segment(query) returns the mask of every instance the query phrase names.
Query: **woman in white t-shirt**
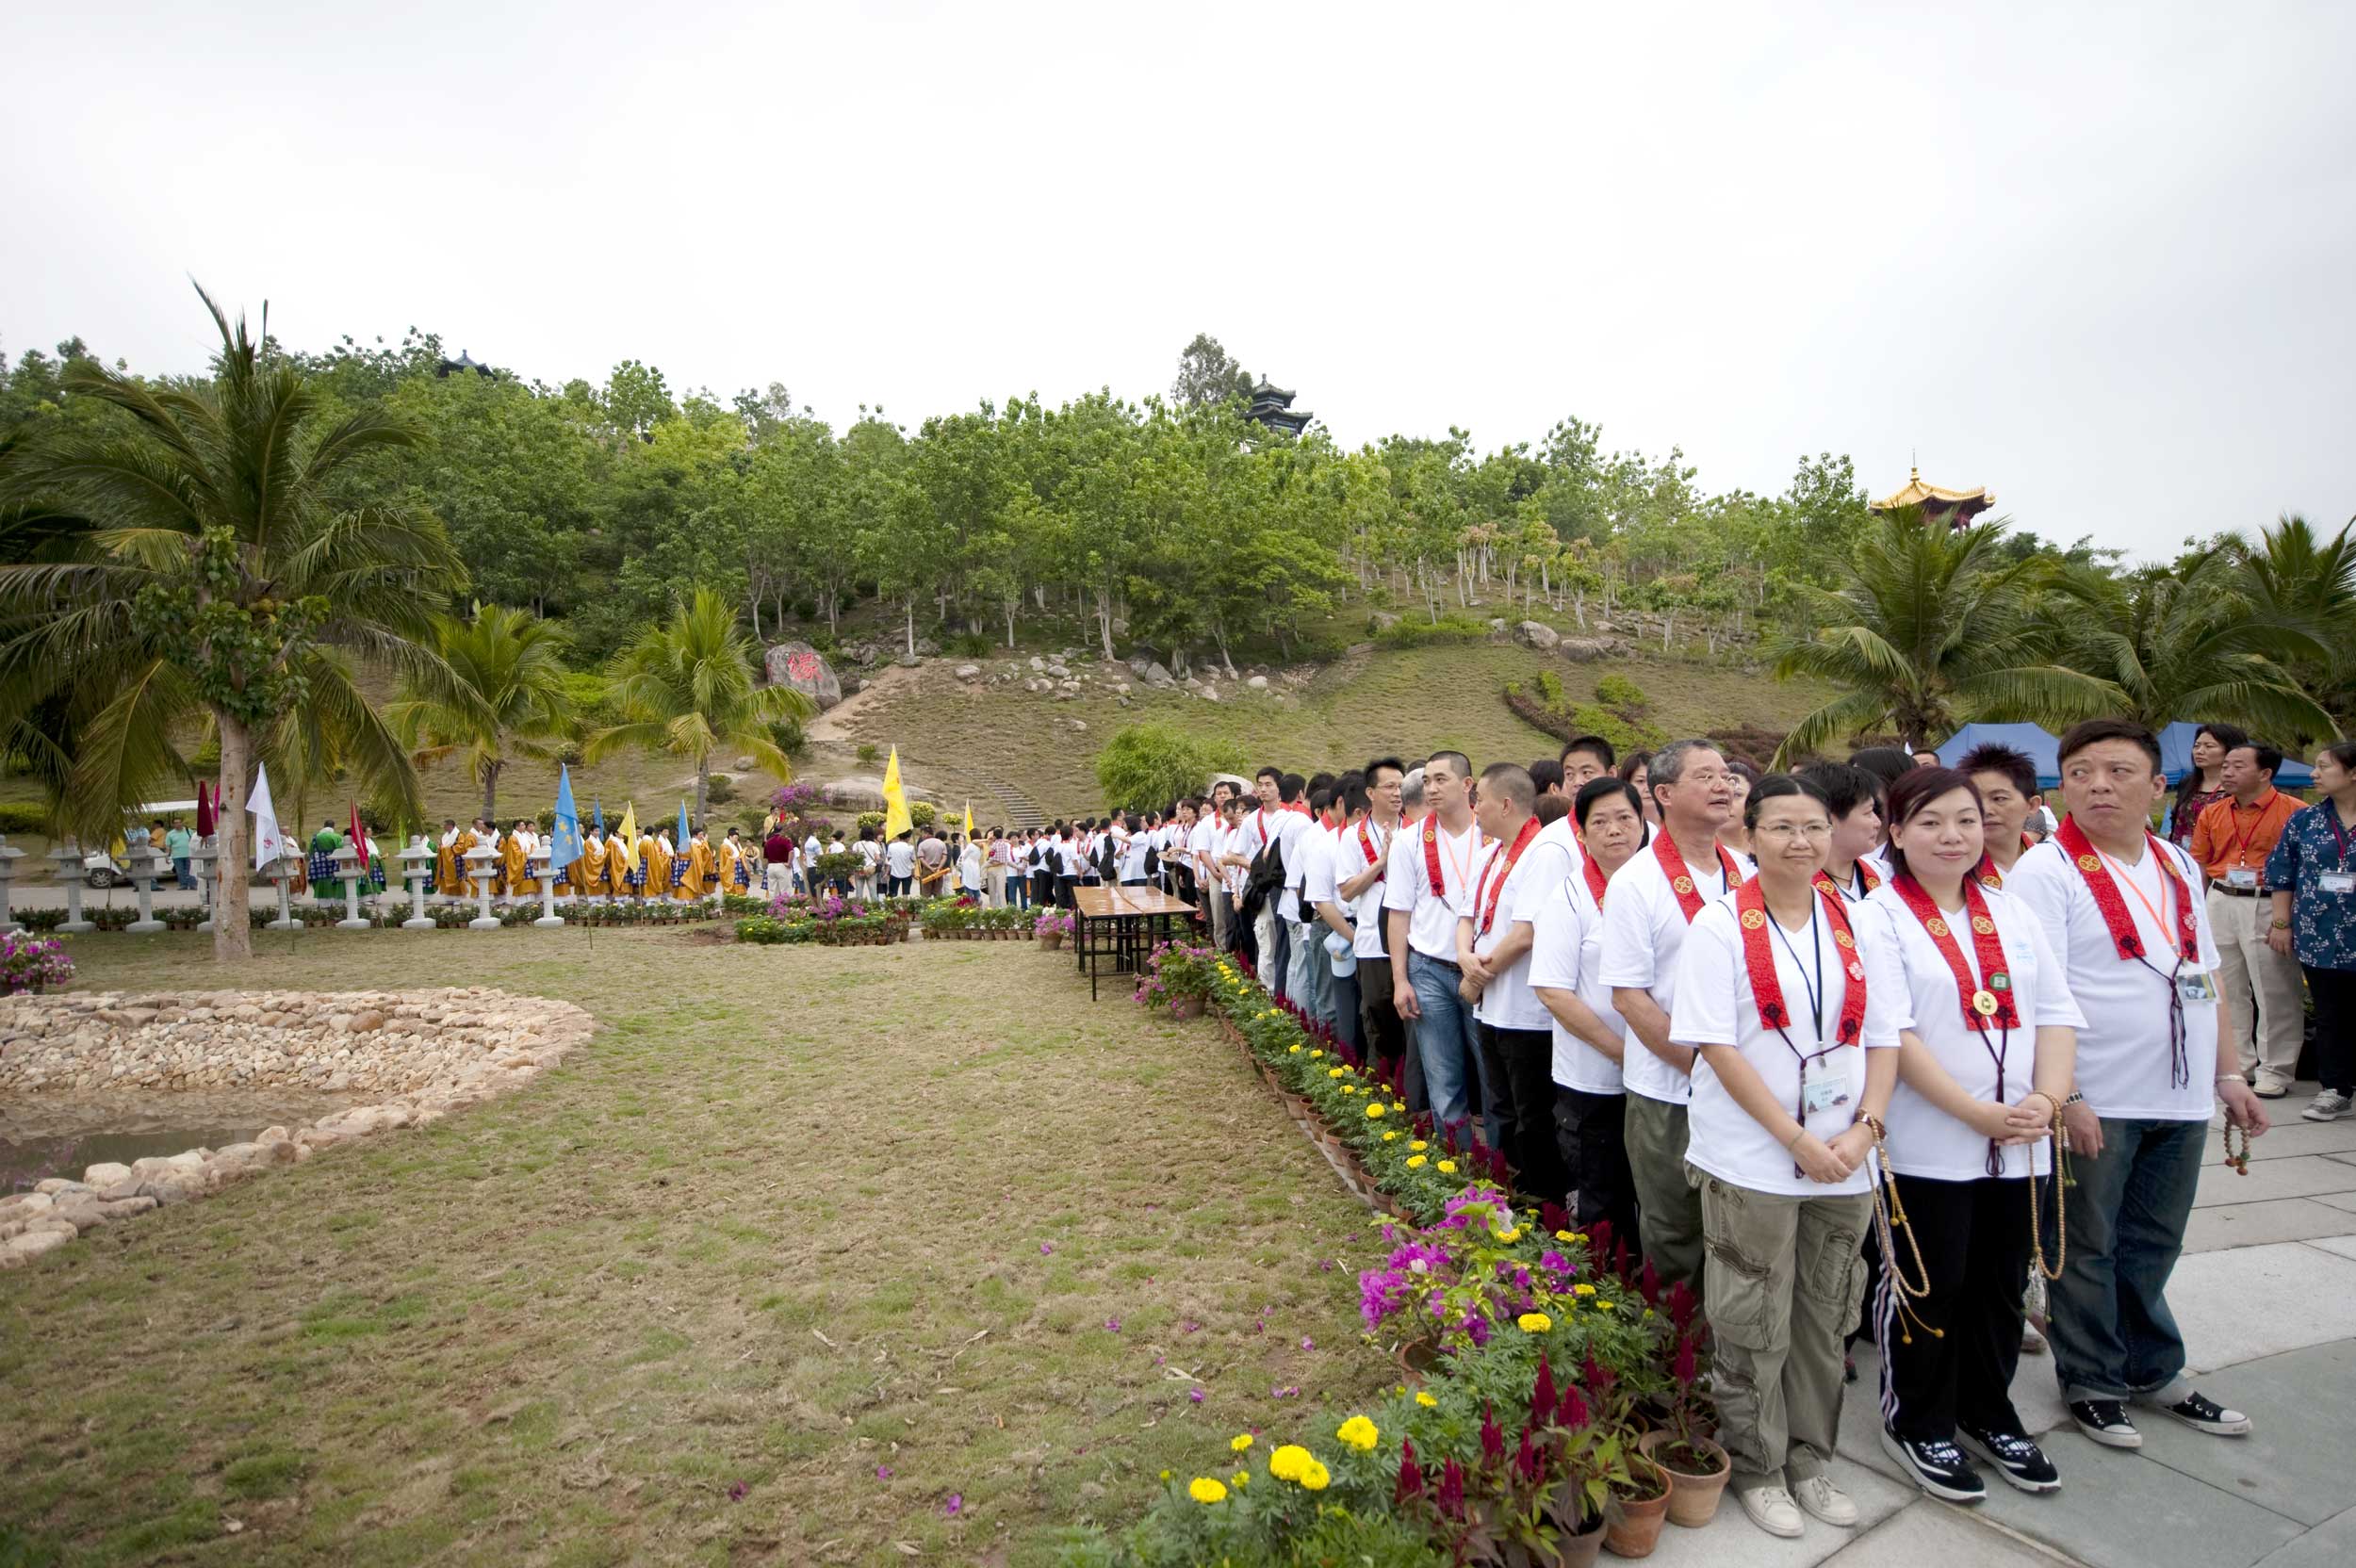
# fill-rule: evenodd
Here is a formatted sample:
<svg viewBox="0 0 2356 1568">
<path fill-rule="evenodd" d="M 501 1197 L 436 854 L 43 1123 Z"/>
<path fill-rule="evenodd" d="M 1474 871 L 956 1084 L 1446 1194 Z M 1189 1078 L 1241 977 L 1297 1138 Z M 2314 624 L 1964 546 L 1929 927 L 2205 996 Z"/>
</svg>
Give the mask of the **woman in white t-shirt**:
<svg viewBox="0 0 2356 1568">
<path fill-rule="evenodd" d="M 1867 900 L 1890 925 L 1912 1025 L 1904 1032 L 1900 1085 L 1888 1112 L 1890 1165 L 1914 1238 L 1895 1273 L 1886 1259 L 1873 1308 L 1883 1357 L 1883 1447 L 1927 1494 L 1952 1502 L 1980 1501 L 1987 1490 L 1956 1439 L 2020 1490 L 2043 1493 L 2059 1487 L 2057 1471 L 2030 1438 L 2007 1394 L 2023 1337 L 2021 1283 L 2032 1260 L 2034 1177 L 2051 1177 L 2050 1132 L 2072 1083 L 2080 1014 L 2040 923 L 2027 906 L 1973 875 L 1986 843 L 1980 796 L 1967 775 L 1945 768 L 1917 768 L 1891 784 L 1888 803 L 1891 879 Z"/>
<path fill-rule="evenodd" d="M 1606 775 L 1580 788 L 1572 807 L 1585 846 L 1579 868 L 1538 910 L 1529 982 L 1551 1016 L 1555 1128 L 1562 1157 L 1572 1172 L 1578 1223 L 1583 1229 L 1606 1220 L 1618 1236 L 1636 1236 L 1637 1210 L 1624 1136 L 1625 1091 L 1622 1077 L 1626 1026 L 1612 1004 L 1612 988 L 1601 981 L 1602 913 L 1609 879 L 1648 841 L 1642 805 L 1634 787 Z"/>
<path fill-rule="evenodd" d="M 1863 1295 L 1862 1239 L 1873 1206 L 1868 1156 L 1895 1086 L 1906 992 L 1889 959 L 1886 922 L 1857 918 L 1812 885 L 1829 848 L 1832 820 L 1823 793 L 1806 780 L 1773 774 L 1752 788 L 1744 811 L 1758 854 L 1758 873 L 1734 894 L 1701 910 L 1682 943 L 1669 1037 L 1695 1051 L 1688 1162 L 1699 1175 L 1706 1253 L 1703 1297 L 1715 1340 L 1719 1435 L 1732 1461 L 1730 1486 L 1747 1515 L 1766 1532 L 1788 1538 L 1803 1534 L 1802 1511 L 1836 1527 L 1856 1525 L 1859 1512 L 1829 1477 L 1844 1382 L 1844 1340 Z"/>
</svg>

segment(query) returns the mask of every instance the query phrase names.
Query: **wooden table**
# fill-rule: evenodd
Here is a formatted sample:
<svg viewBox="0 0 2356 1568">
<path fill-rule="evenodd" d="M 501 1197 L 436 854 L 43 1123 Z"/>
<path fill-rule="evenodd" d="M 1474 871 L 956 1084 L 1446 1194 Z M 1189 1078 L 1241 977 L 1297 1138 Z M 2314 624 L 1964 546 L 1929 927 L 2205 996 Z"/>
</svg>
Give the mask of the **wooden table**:
<svg viewBox="0 0 2356 1568">
<path fill-rule="evenodd" d="M 1109 955 L 1115 974 L 1138 972 L 1155 944 L 1183 934 L 1195 906 L 1151 887 L 1115 887 L 1074 888 L 1074 944 L 1078 967 L 1090 979 L 1091 1000 L 1096 999 L 1099 960 Z"/>
</svg>

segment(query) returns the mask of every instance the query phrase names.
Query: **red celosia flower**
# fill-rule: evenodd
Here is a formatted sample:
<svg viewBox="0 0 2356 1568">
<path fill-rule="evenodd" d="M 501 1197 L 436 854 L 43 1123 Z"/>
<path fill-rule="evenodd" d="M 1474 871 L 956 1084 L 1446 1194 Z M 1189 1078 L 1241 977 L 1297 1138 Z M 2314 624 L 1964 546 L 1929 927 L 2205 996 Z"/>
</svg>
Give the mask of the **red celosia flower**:
<svg viewBox="0 0 2356 1568">
<path fill-rule="evenodd" d="M 1693 1339 L 1690 1336 L 1680 1336 L 1672 1367 L 1673 1378 L 1680 1388 L 1690 1388 L 1696 1375 L 1696 1352 Z"/>
<path fill-rule="evenodd" d="M 1640 1293 L 1648 1305 L 1658 1306 L 1660 1284 L 1658 1272 L 1653 1260 L 1648 1256 L 1644 1259 L 1639 1282 Z"/>
<path fill-rule="evenodd" d="M 1435 1497 L 1436 1505 L 1444 1515 L 1453 1518 L 1462 1518 L 1464 1514 L 1464 1473 L 1456 1459 L 1449 1457 L 1445 1462 L 1441 1479 Z"/>
<path fill-rule="evenodd" d="M 1534 1483 L 1540 1472 L 1540 1460 L 1529 1427 L 1524 1427 L 1514 1462 L 1517 1474 L 1525 1484 Z"/>
<path fill-rule="evenodd" d="M 1556 1387 L 1548 1361 L 1542 1355 L 1531 1396 L 1531 1419 L 1542 1426 L 1552 1420 L 1557 1402 Z"/>
<path fill-rule="evenodd" d="M 1585 1401 L 1577 1387 L 1563 1389 L 1558 1403 L 1556 1424 L 1571 1430 L 1580 1430 L 1589 1424 L 1590 1413 Z"/>
<path fill-rule="evenodd" d="M 1491 1408 L 1485 1404 L 1483 1418 L 1480 1430 L 1480 1436 L 1484 1462 L 1495 1463 L 1502 1462 L 1504 1453 L 1501 1426 L 1497 1420 Z"/>
<path fill-rule="evenodd" d="M 1402 1443 L 1402 1457 L 1394 1496 L 1394 1507 L 1403 1506 L 1410 1498 L 1420 1496 L 1423 1489 L 1423 1476 L 1415 1458 L 1411 1439 Z"/>
</svg>

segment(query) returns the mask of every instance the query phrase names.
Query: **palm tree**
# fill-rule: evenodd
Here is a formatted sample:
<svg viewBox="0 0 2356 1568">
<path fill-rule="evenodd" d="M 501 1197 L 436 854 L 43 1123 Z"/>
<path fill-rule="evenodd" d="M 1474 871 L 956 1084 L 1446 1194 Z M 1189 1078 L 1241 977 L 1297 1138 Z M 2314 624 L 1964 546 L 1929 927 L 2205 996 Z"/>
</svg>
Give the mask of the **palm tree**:
<svg viewBox="0 0 2356 1568">
<path fill-rule="evenodd" d="M 593 733 L 584 749 L 592 760 L 630 746 L 662 750 L 692 761 L 695 770 L 695 819 L 702 821 L 707 807 L 712 756 L 725 748 L 745 752 L 781 783 L 790 780 L 793 768 L 771 728 L 782 720 L 810 718 L 815 710 L 809 699 L 788 687 L 756 685 L 753 677 L 755 645 L 738 628 L 734 607 L 717 592 L 699 586 L 665 623 L 648 627 L 614 660 L 607 697 L 624 722 Z"/>
<path fill-rule="evenodd" d="M 15 701 L 65 694 L 76 715 L 73 782 L 59 825 L 87 839 L 114 832 L 123 801 L 188 768 L 178 743 L 217 742 L 221 800 L 219 848 L 224 869 L 214 933 L 217 958 L 249 957 L 247 794 L 254 763 L 295 755 L 349 768 L 414 804 L 417 776 L 399 739 L 360 691 L 361 672 L 384 673 L 468 700 L 429 645 L 433 619 L 465 572 L 439 521 L 407 507 L 346 504 L 356 465 L 376 454 L 417 445 L 417 431 L 388 412 L 366 411 L 334 421 L 324 394 L 229 319 L 199 290 L 222 341 L 210 384 L 155 386 L 90 365 L 70 374 L 69 389 L 107 410 L 104 419 L 58 425 L 12 453 L 0 479 L 0 519 L 41 516 L 46 534 L 27 547 L 22 530 L 0 529 L 10 548 L 0 569 L 0 691 Z"/>
<path fill-rule="evenodd" d="M 2238 576 L 2238 590 L 2260 613 L 2290 617 L 2321 639 L 2327 651 L 2320 661 L 2312 656 L 2294 657 L 2291 666 L 2336 720 L 2333 734 L 2356 730 L 2356 642 L 2348 632 L 2356 623 L 2356 521 L 2347 524 L 2328 542 L 2301 516 L 2285 514 L 2273 527 L 2264 530 L 2257 547 L 2243 550 Z"/>
<path fill-rule="evenodd" d="M 1842 686 L 1843 694 L 1797 722 L 1776 755 L 1778 765 L 1851 735 L 1893 728 L 1910 747 L 1938 743 L 1969 719 L 2064 722 L 2116 707 L 2120 694 L 2110 682 L 2053 662 L 2057 634 L 2037 608 L 2053 568 L 2044 560 L 2008 561 L 2002 550 L 2003 520 L 1953 531 L 1923 520 L 1911 507 L 1880 514 L 1857 543 L 1837 590 L 1803 589 L 1810 630 L 1788 637 L 1772 645 L 1775 677 L 1812 676 Z"/>
<path fill-rule="evenodd" d="M 2073 648 L 2076 662 L 2109 678 L 2122 694 L 2117 710 L 2156 730 L 2181 719 L 2222 720 L 2290 743 L 2333 734 L 2331 717 L 2301 687 L 2287 664 L 2294 661 L 2323 662 L 2331 653 L 2303 611 L 2248 597 L 2239 590 L 2247 579 L 2231 545 L 2211 547 L 2169 568 L 2154 566 L 2119 578 L 2081 569 L 2060 578 L 2054 625 Z"/>
<path fill-rule="evenodd" d="M 478 605 L 472 618 L 442 617 L 434 626 L 435 645 L 444 662 L 480 700 L 480 708 L 449 704 L 429 691 L 408 691 L 387 708 L 385 714 L 413 748 L 413 760 L 422 765 L 463 752 L 468 774 L 483 789 L 483 816 L 495 822 L 498 780 L 515 755 L 547 760 L 574 728 L 576 714 L 563 660 L 566 638 L 562 629 L 521 609 Z"/>
</svg>

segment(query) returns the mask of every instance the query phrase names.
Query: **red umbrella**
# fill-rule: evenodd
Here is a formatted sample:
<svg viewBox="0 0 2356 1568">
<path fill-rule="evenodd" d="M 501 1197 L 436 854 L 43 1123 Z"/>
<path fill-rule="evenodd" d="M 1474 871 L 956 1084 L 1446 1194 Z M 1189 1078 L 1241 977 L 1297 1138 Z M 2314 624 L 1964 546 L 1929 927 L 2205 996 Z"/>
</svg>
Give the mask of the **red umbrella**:
<svg viewBox="0 0 2356 1568">
<path fill-rule="evenodd" d="M 196 811 L 196 832 L 201 837 L 210 837 L 217 831 L 217 796 L 205 782 L 199 780 Z"/>
<path fill-rule="evenodd" d="M 350 840 L 358 857 L 358 869 L 365 876 L 369 871 L 367 838 L 355 803 L 351 807 L 350 825 Z"/>
</svg>

